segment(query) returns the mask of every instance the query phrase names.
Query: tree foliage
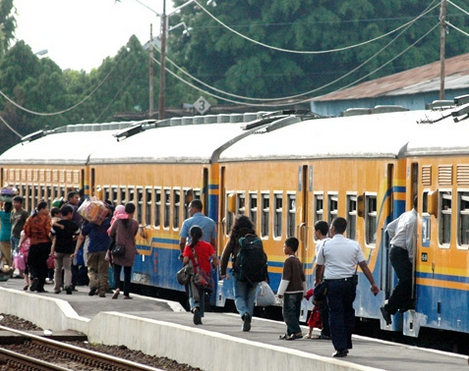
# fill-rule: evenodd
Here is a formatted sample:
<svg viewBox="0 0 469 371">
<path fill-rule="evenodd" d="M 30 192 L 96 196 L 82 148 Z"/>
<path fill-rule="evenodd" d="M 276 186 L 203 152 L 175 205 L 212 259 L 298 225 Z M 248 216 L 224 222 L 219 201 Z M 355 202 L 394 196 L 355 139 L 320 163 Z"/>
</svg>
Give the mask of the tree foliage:
<svg viewBox="0 0 469 371">
<path fill-rule="evenodd" d="M 182 70 L 177 70 L 168 61 L 167 68 L 183 79 L 188 80 L 183 71 L 216 88 L 233 94 L 255 98 L 278 98 L 313 91 L 308 97 L 321 95 L 352 83 L 365 76 L 372 79 L 436 61 L 439 57 L 439 26 L 417 44 L 418 39 L 439 23 L 439 1 L 425 2 L 418 0 L 216 0 L 217 7 L 207 6 L 204 0 L 197 1 L 223 23 L 240 33 L 261 43 L 282 49 L 306 51 L 320 51 L 344 48 L 340 51 L 318 54 L 296 54 L 265 47 L 241 37 L 210 17 L 198 6 L 191 4 L 169 17 L 169 26 L 184 22 L 191 29 L 188 37 L 178 28 L 169 33 L 167 54 Z M 25 135 L 37 130 L 78 123 L 109 122 L 125 116 L 144 117 L 149 108 L 149 54 L 135 36 L 131 36 L 128 43 L 90 72 L 67 70 L 63 71 L 49 58 L 38 58 L 24 40 L 10 46 L 16 27 L 12 0 L 0 0 L 0 90 L 7 98 L 0 99 L 0 116 L 10 127 L 0 124 L 0 153 L 18 141 L 18 135 Z M 203 93 L 196 88 L 189 87 L 171 75 L 167 73 L 165 94 L 167 107 L 179 107 L 184 103 L 193 103 Z M 446 56 L 450 57 L 468 52 L 466 35 L 450 30 L 446 43 Z M 452 7 L 447 10 L 447 20 L 466 32 L 469 28 L 469 17 Z M 414 19 L 430 6 L 436 6 L 433 10 L 410 26 L 388 36 L 355 48 L 349 47 L 381 36 Z M 159 68 L 155 63 L 155 73 L 152 81 L 154 88 L 154 110 L 158 108 Z M 216 99 L 203 95 L 213 103 L 225 103 L 223 99 Z M 173 0 L 174 6 L 185 4 L 188 0 Z M 467 4 L 457 4 L 464 9 L 469 10 Z M 365 64 L 354 73 L 348 74 L 362 64 Z M 407 48 L 406 53 L 392 60 Z M 208 89 L 193 81 L 201 89 Z"/>
</svg>

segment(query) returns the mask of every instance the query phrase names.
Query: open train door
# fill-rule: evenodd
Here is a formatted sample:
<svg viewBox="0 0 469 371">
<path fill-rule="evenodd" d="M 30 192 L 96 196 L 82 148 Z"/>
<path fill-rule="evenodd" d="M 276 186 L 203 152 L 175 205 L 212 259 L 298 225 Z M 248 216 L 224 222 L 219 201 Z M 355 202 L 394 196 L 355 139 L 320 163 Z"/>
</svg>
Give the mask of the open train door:
<svg viewBox="0 0 469 371">
<path fill-rule="evenodd" d="M 303 264 L 305 273 L 307 277 L 311 276 L 313 267 L 314 249 L 312 245 L 312 234 L 313 229 L 311 224 L 313 220 L 309 220 L 309 193 L 312 192 L 313 182 L 313 166 L 303 165 L 298 167 L 298 181 L 296 206 L 295 207 L 296 211 L 297 227 L 296 236 L 299 240 L 300 244 L 298 252 L 298 256 Z M 307 282 L 307 283 L 310 288 L 313 282 Z"/>
</svg>

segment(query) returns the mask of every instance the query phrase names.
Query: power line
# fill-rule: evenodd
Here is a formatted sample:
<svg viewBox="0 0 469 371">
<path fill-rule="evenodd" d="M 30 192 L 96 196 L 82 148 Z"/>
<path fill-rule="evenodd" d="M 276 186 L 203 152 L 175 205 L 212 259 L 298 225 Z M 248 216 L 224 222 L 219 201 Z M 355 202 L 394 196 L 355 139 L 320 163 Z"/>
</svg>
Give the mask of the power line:
<svg viewBox="0 0 469 371">
<path fill-rule="evenodd" d="M 439 6 L 439 3 L 433 6 L 428 8 L 418 16 L 412 20 L 389 32 L 372 39 L 353 45 L 341 48 L 319 51 L 302 51 L 286 49 L 273 46 L 260 42 L 242 34 L 227 25 L 213 15 L 199 3 L 195 0 L 194 1 L 204 12 L 221 25 L 228 30 L 233 33 L 257 45 L 265 47 L 274 50 L 287 53 L 300 54 L 323 54 L 336 52 L 348 50 L 368 44 L 378 40 L 402 29 L 409 25 L 414 23 L 428 13 L 434 9 Z"/>
</svg>

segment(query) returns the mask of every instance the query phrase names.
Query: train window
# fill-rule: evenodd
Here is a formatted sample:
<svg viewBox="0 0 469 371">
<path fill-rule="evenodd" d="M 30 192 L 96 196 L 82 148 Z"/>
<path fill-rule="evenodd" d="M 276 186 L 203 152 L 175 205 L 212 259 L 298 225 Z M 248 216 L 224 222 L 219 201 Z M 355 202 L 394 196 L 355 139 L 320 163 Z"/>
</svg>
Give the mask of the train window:
<svg viewBox="0 0 469 371">
<path fill-rule="evenodd" d="M 136 205 L 137 207 L 137 220 L 140 224 L 144 224 L 143 216 L 144 204 L 144 197 L 143 190 L 141 187 L 137 187 L 136 191 L 137 191 Z"/>
<path fill-rule="evenodd" d="M 287 206 L 288 210 L 287 215 L 287 237 L 291 237 L 295 236 L 296 220 L 296 194 L 287 194 Z"/>
<path fill-rule="evenodd" d="M 346 236 L 350 239 L 356 240 L 356 233 L 357 211 L 357 196 L 355 195 L 347 195 L 347 234 Z"/>
<path fill-rule="evenodd" d="M 60 198 L 59 189 L 57 186 L 54 186 L 53 189 L 53 195 L 54 199 L 57 198 L 57 199 Z"/>
<path fill-rule="evenodd" d="M 170 212 L 171 200 L 171 196 L 170 189 L 165 189 L 164 192 L 164 209 L 163 224 L 164 228 L 169 228 L 170 224 Z"/>
<path fill-rule="evenodd" d="M 324 220 L 324 215 L 323 217 L 324 212 L 323 205 L 323 194 L 315 194 L 314 197 L 314 223 L 318 222 L 316 221 Z"/>
<path fill-rule="evenodd" d="M 336 194 L 329 194 L 328 197 L 328 208 L 329 212 L 328 216 L 328 220 L 329 226 L 332 222 L 332 220 L 336 218 L 338 214 L 338 195 Z"/>
<path fill-rule="evenodd" d="M 180 210 L 181 206 L 180 201 L 181 191 L 178 189 L 174 189 L 173 192 L 173 229 L 177 229 L 179 228 L 180 220 Z"/>
<path fill-rule="evenodd" d="M 138 207 L 138 204 L 136 204 L 135 195 L 135 189 L 133 187 L 129 187 L 128 190 L 128 203 L 134 203 L 135 206 Z"/>
<path fill-rule="evenodd" d="M 112 202 L 112 200 L 110 192 L 110 188 L 109 186 L 105 186 L 104 185 L 102 194 L 103 200 L 103 201 L 108 200 Z M 116 206 L 114 203 L 113 206 Z"/>
<path fill-rule="evenodd" d="M 119 205 L 118 192 L 118 188 L 116 186 L 112 186 L 111 189 L 110 199 L 111 199 L 115 207 Z"/>
<path fill-rule="evenodd" d="M 449 247 L 451 232 L 451 224 L 452 202 L 452 193 L 448 191 L 440 192 L 440 198 L 439 203 L 440 207 L 439 216 L 439 241 L 441 245 L 447 245 L 444 247 Z"/>
<path fill-rule="evenodd" d="M 33 188 L 33 195 L 34 205 L 37 205 L 39 202 L 40 201 L 39 196 L 39 187 L 36 185 L 34 185 Z"/>
<path fill-rule="evenodd" d="M 41 193 L 40 197 L 45 200 L 49 202 L 50 201 L 47 195 L 45 186 L 41 185 L 43 186 L 40 186 L 40 193 Z"/>
<path fill-rule="evenodd" d="M 274 237 L 279 239 L 282 235 L 282 230 L 283 208 L 283 195 L 281 194 L 277 194 L 277 192 L 274 196 L 275 209 L 274 212 Z"/>
<path fill-rule="evenodd" d="M 458 245 L 467 249 L 469 246 L 469 192 L 460 192 L 458 195 L 459 212 L 458 221 Z"/>
<path fill-rule="evenodd" d="M 127 203 L 126 198 L 126 187 L 120 187 L 119 194 L 120 192 L 120 197 L 119 202 L 123 205 L 125 205 Z"/>
<path fill-rule="evenodd" d="M 51 201 L 53 201 L 52 191 L 52 187 L 51 186 L 47 186 L 46 189 L 47 198 Z"/>
<path fill-rule="evenodd" d="M 262 193 L 261 195 L 262 201 L 261 199 L 262 204 L 261 225 L 261 237 L 265 237 L 269 236 L 269 231 L 270 209 L 270 195 L 267 193 Z"/>
<path fill-rule="evenodd" d="M 245 193 L 243 192 L 241 193 L 237 193 L 237 206 L 238 214 L 243 215 L 245 215 Z"/>
<path fill-rule="evenodd" d="M 365 217 L 366 239 L 366 244 L 372 246 L 376 244 L 377 235 L 377 199 L 375 195 L 365 195 Z"/>
<path fill-rule="evenodd" d="M 184 220 L 190 217 L 189 210 L 189 206 L 190 202 L 194 199 L 194 191 L 191 189 L 186 189 L 182 192 L 184 192 L 183 218 Z"/>
<path fill-rule="evenodd" d="M 145 191 L 145 201 L 144 199 L 145 205 L 145 219 L 144 224 L 145 226 L 150 225 L 151 225 L 151 221 L 152 203 L 152 189 L 150 188 L 146 188 Z"/>
<path fill-rule="evenodd" d="M 254 224 L 257 225 L 257 216 L 258 212 L 257 205 L 257 193 L 249 193 L 249 217 Z"/>
<path fill-rule="evenodd" d="M 159 188 L 155 188 L 154 191 L 154 213 L 155 217 L 154 226 L 157 228 L 159 228 L 161 224 L 161 218 L 160 220 L 161 212 L 161 189 Z"/>
</svg>

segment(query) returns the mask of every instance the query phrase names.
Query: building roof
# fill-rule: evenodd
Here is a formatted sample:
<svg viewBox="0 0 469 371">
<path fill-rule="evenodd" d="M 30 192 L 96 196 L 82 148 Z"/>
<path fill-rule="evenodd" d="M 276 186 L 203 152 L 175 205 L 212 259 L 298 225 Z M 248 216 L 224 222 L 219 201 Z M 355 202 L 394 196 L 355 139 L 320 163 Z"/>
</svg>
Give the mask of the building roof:
<svg viewBox="0 0 469 371">
<path fill-rule="evenodd" d="M 440 87 L 440 60 L 433 63 L 363 83 L 347 89 L 337 91 L 312 99 L 313 102 L 324 101 L 330 101 L 354 99 L 373 98 L 384 96 L 406 95 L 429 92 L 439 91 Z M 446 59 L 445 64 L 446 77 L 445 78 L 445 90 L 449 90 L 469 88 L 469 53 L 455 57 Z"/>
</svg>

